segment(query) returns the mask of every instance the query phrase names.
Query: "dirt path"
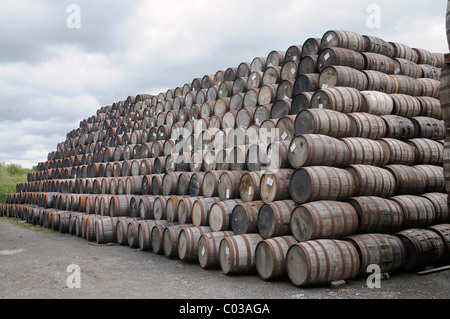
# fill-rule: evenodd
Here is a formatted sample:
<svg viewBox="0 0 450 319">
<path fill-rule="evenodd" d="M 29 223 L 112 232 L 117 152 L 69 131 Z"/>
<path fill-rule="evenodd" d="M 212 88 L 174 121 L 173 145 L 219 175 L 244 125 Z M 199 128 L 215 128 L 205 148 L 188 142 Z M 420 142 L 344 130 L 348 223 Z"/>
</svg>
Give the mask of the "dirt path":
<svg viewBox="0 0 450 319">
<path fill-rule="evenodd" d="M 194 299 L 309 299 L 338 298 L 359 299 L 430 298 L 447 299 L 450 295 L 450 271 L 421 276 L 414 274 L 393 274 L 390 279 L 381 281 L 382 289 L 369 289 L 364 278 L 348 281 L 346 285 L 336 288 L 325 287 L 317 288 L 297 288 L 289 281 L 266 282 L 258 276 L 226 276 L 219 270 L 203 270 L 197 263 L 188 263 L 124 246 L 112 245 L 91 245 L 85 240 L 74 236 L 32 227 L 22 222 L 0 218 L 0 298 L 10 298 L 29 299 L 33 298 L 54 299 L 105 298 Z M 80 278 L 81 288 L 67 288 L 67 278 L 72 274 L 66 270 L 70 264 L 79 265 L 81 272 Z"/>
</svg>

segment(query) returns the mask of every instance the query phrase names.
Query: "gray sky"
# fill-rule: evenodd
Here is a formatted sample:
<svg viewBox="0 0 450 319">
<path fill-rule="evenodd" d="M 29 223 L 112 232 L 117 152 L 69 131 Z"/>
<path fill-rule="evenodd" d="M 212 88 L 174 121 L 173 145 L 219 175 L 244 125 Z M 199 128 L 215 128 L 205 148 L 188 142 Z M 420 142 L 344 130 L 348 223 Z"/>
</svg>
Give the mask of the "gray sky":
<svg viewBox="0 0 450 319">
<path fill-rule="evenodd" d="M 321 37 L 327 31 L 332 29 L 353 31 L 358 33 L 377 36 L 389 41 L 401 42 L 410 46 L 443 53 L 448 51 L 445 27 L 446 0 L 349 1 L 295 0 L 287 1 L 245 0 L 145 1 L 141 0 L 129 1 L 0 0 L 0 162 L 18 163 L 25 167 L 30 167 L 46 160 L 48 153 L 56 149 L 57 143 L 64 141 L 66 133 L 79 126 L 80 121 L 93 115 L 99 108 L 141 93 L 157 94 L 191 82 L 195 78 L 231 67 L 236 67 L 242 62 L 250 62 L 257 56 L 266 57 L 271 50 L 285 50 L 292 45 L 302 44 L 309 37 Z M 67 9 L 72 3 L 80 7 L 80 28 L 68 28 L 67 21 L 73 12 Z M 371 4 L 380 12 L 379 19 L 375 16 Z M 373 28 L 373 21 L 379 21 L 380 28 Z"/>
</svg>

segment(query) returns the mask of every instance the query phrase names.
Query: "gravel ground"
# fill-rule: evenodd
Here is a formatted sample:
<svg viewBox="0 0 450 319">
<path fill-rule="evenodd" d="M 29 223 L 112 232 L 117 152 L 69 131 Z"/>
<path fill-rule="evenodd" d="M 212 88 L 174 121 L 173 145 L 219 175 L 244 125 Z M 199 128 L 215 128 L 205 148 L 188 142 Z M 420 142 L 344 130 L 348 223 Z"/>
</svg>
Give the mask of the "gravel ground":
<svg viewBox="0 0 450 319">
<path fill-rule="evenodd" d="M 137 299 L 150 299 L 447 299 L 450 295 L 450 270 L 423 276 L 412 273 L 391 274 L 390 279 L 382 280 L 380 289 L 371 289 L 367 287 L 365 278 L 350 280 L 344 285 L 336 288 L 328 286 L 309 288 L 300 288 L 293 285 L 289 280 L 269 282 L 262 280 L 258 275 L 248 276 L 226 276 L 219 270 L 204 270 L 196 263 L 189 263 L 148 252 L 133 249 L 127 246 L 90 244 L 85 240 L 72 235 L 62 234 L 30 225 L 20 221 L 0 218 L 0 298 L 5 299 Z M 72 264 L 79 265 L 81 272 L 81 288 L 67 288 L 67 279 L 72 273 L 67 271 L 67 267 Z"/>
</svg>

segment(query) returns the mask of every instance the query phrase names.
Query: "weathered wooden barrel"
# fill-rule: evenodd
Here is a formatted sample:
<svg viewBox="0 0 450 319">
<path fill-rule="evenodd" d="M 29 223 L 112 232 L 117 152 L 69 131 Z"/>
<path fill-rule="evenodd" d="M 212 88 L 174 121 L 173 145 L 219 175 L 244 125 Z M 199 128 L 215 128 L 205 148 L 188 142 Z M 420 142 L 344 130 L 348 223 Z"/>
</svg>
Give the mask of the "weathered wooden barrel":
<svg viewBox="0 0 450 319">
<path fill-rule="evenodd" d="M 321 42 L 321 38 L 309 38 L 303 43 L 302 48 L 302 53 L 301 55 L 303 59 L 306 56 L 312 55 L 316 55 L 320 52 L 321 46 L 320 48 Z"/>
<path fill-rule="evenodd" d="M 390 157 L 389 149 L 378 141 L 365 138 L 353 137 L 340 139 L 347 144 L 349 151 L 349 164 L 361 164 L 377 166 L 383 166 L 389 161 Z"/>
<path fill-rule="evenodd" d="M 311 74 L 315 73 L 319 73 L 318 66 L 318 55 L 310 55 L 303 57 L 300 62 L 298 68 L 298 75 Z"/>
<path fill-rule="evenodd" d="M 260 199 L 260 183 L 261 177 L 265 171 L 253 171 L 251 172 L 247 172 L 242 175 L 240 179 L 239 186 L 239 197 L 245 202 L 249 202 Z"/>
<path fill-rule="evenodd" d="M 193 205 L 197 199 L 200 199 L 204 197 L 200 196 L 198 197 L 190 197 L 182 198 L 179 203 L 178 205 L 177 214 L 178 222 L 182 224 L 192 223 L 192 211 Z"/>
<path fill-rule="evenodd" d="M 264 203 L 261 201 L 253 201 L 251 202 L 241 203 L 235 206 L 231 214 L 230 221 L 232 230 L 236 235 L 248 233 L 258 233 L 258 216 L 259 210 Z"/>
<path fill-rule="evenodd" d="M 264 238 L 259 234 L 241 234 L 243 235 L 238 235 L 222 238 L 219 249 L 219 263 L 223 273 L 227 275 L 240 274 L 247 274 L 256 272 L 255 257 L 255 252 L 257 244 Z"/>
<path fill-rule="evenodd" d="M 109 216 L 113 217 L 124 216 L 129 216 L 130 212 L 130 200 L 131 200 L 130 196 L 126 195 L 117 195 L 111 197 L 109 208 Z"/>
<path fill-rule="evenodd" d="M 257 89 L 261 87 L 262 83 L 262 78 L 264 73 L 260 71 L 253 71 L 249 76 L 247 82 L 247 89 Z"/>
<path fill-rule="evenodd" d="M 149 193 L 153 195 L 158 195 L 162 194 L 162 189 L 163 179 L 165 175 L 166 174 L 154 174 L 152 175 L 151 186 L 151 190 Z"/>
<path fill-rule="evenodd" d="M 378 37 L 366 35 L 363 35 L 364 38 L 366 43 L 366 46 L 364 51 L 369 52 L 371 52 L 387 56 L 388 57 L 393 57 L 394 55 L 394 50 L 392 45 L 386 41 Z"/>
<path fill-rule="evenodd" d="M 211 206 L 208 218 L 208 222 L 209 226 L 213 232 L 226 231 L 231 229 L 231 223 L 230 221 L 232 212 L 235 206 L 239 204 L 243 203 L 243 201 L 239 199 L 233 199 L 229 200 L 226 200 L 215 203 Z"/>
<path fill-rule="evenodd" d="M 277 120 L 276 129 L 277 130 L 280 141 L 291 141 L 295 134 L 294 122 L 295 122 L 296 115 L 286 115 L 284 116 L 283 116 Z"/>
<path fill-rule="evenodd" d="M 377 91 L 382 92 L 387 94 L 391 94 L 398 93 L 398 85 L 396 79 L 385 73 L 377 71 L 371 70 L 364 70 L 363 72 L 366 76 L 368 81 L 367 86 L 367 90 L 372 91 Z"/>
<path fill-rule="evenodd" d="M 350 87 L 331 87 L 316 91 L 313 96 L 311 102 L 311 107 L 314 108 L 325 109 L 329 109 L 343 113 L 348 113 L 359 112 L 363 103 L 363 97 L 358 89 Z"/>
<path fill-rule="evenodd" d="M 403 228 L 406 229 L 414 228 L 416 227 L 421 228 L 429 226 L 433 224 L 435 220 L 436 216 L 435 209 L 432 202 L 427 198 L 415 195 L 400 195 L 390 198 L 397 202 L 402 208 L 404 219 Z"/>
<path fill-rule="evenodd" d="M 301 59 L 302 51 L 302 45 L 291 45 L 286 51 L 284 61 L 297 61 L 297 62 Z"/>
<path fill-rule="evenodd" d="M 128 245 L 127 229 L 128 225 L 128 222 L 138 220 L 134 218 L 119 218 L 116 223 L 116 240 L 119 245 Z"/>
<path fill-rule="evenodd" d="M 291 197 L 296 203 L 301 204 L 312 201 L 325 200 L 342 200 L 353 196 L 355 189 L 355 184 L 352 174 L 346 170 L 338 168 L 321 166 L 312 166 L 298 169 L 290 176 L 289 189 Z"/>
<path fill-rule="evenodd" d="M 395 177 L 390 171 L 380 167 L 368 165 L 351 165 L 345 168 L 353 175 L 355 183 L 355 189 L 354 196 L 374 196 L 388 198 L 395 195 L 397 187 Z"/>
<path fill-rule="evenodd" d="M 203 179 L 206 173 L 207 172 L 194 172 L 191 176 L 189 181 L 188 190 L 188 194 L 192 197 L 201 196 L 203 195 L 202 191 L 202 187 Z"/>
<path fill-rule="evenodd" d="M 395 60 L 387 56 L 371 52 L 363 52 L 361 53 L 364 59 L 365 64 L 364 67 L 365 70 L 369 70 L 381 72 L 388 74 L 394 74 L 395 68 Z"/>
<path fill-rule="evenodd" d="M 387 138 L 392 138 L 402 140 L 408 140 L 415 137 L 415 130 L 413 122 L 409 119 L 401 116 L 395 115 L 382 115 L 381 117 L 385 122 L 387 126 L 386 135 Z"/>
<path fill-rule="evenodd" d="M 175 194 L 178 195 L 187 195 L 189 187 L 189 183 L 190 179 L 193 174 L 193 172 L 180 172 L 177 181 Z"/>
<path fill-rule="evenodd" d="M 205 233 L 211 232 L 211 228 L 206 226 L 201 227 L 190 227 L 184 228 L 180 231 L 178 241 L 178 255 L 181 260 L 185 260 L 194 261 L 198 260 L 198 243 L 201 236 Z"/>
<path fill-rule="evenodd" d="M 402 75 L 388 75 L 393 78 L 395 83 L 395 91 L 397 94 L 401 94 L 408 95 L 416 97 L 421 95 L 422 87 L 420 83 L 417 79 Z"/>
<path fill-rule="evenodd" d="M 347 200 L 350 205 L 352 205 L 358 215 L 359 224 L 358 233 L 381 233 L 392 234 L 399 231 L 403 228 L 403 220 L 404 220 L 402 208 L 396 201 L 390 199 L 372 196 L 361 196 L 357 197 L 353 197 Z"/>
<path fill-rule="evenodd" d="M 392 172 L 396 180 L 397 187 L 396 194 L 399 195 L 409 194 L 410 195 L 416 195 L 423 194 L 427 186 L 427 182 L 425 176 L 418 170 L 411 166 L 400 164 L 394 165 L 387 165 L 385 168 Z"/>
<path fill-rule="evenodd" d="M 329 48 L 334 47 L 344 48 L 359 52 L 363 52 L 366 47 L 366 41 L 363 36 L 354 32 L 341 30 L 330 30 L 323 35 L 321 39 L 321 49 Z"/>
<path fill-rule="evenodd" d="M 410 145 L 400 140 L 392 138 L 384 138 L 379 141 L 386 149 L 389 158 L 385 164 L 395 164 L 412 165 L 415 161 L 415 153 L 414 148 Z"/>
<path fill-rule="evenodd" d="M 348 165 L 349 155 L 349 150 L 347 144 L 338 139 L 329 136 L 318 134 L 301 134 L 293 138 L 289 147 L 288 159 L 291 166 L 295 168 L 298 168 L 306 166 L 325 166 L 342 167 Z"/>
<path fill-rule="evenodd" d="M 419 95 L 439 99 L 440 95 L 440 81 L 435 79 L 425 78 L 417 78 L 416 81 L 417 82 L 420 89 L 420 93 L 415 96 Z"/>
<path fill-rule="evenodd" d="M 202 184 L 202 190 L 203 196 L 208 197 L 213 197 L 218 196 L 218 184 L 221 174 L 225 172 L 226 171 L 220 170 L 215 170 L 211 171 L 208 171 L 204 176 Z"/>
<path fill-rule="evenodd" d="M 418 57 L 416 51 L 414 50 L 410 47 L 402 43 L 394 42 L 389 42 L 392 46 L 394 50 L 394 57 L 406 59 L 416 63 L 418 62 Z"/>
<path fill-rule="evenodd" d="M 311 105 L 312 96 L 313 96 L 315 92 L 302 92 L 295 95 L 291 103 L 291 111 L 292 115 L 297 115 L 300 111 L 309 109 Z"/>
<path fill-rule="evenodd" d="M 163 254 L 164 250 L 164 245 L 163 238 L 164 230 L 168 227 L 176 225 L 173 223 L 160 223 L 162 224 L 157 224 L 152 227 L 151 232 L 151 249 L 153 253 L 159 254 Z"/>
<path fill-rule="evenodd" d="M 366 74 L 362 72 L 352 68 L 344 66 L 329 66 L 324 69 L 320 74 L 319 79 L 319 88 L 324 89 L 334 87 L 349 87 L 358 89 L 360 91 L 368 90 L 368 79 Z"/>
<path fill-rule="evenodd" d="M 391 94 L 394 104 L 393 112 L 392 114 L 409 118 L 419 116 L 421 112 L 421 105 L 419 101 L 416 97 L 405 94 Z"/>
<path fill-rule="evenodd" d="M 321 239 L 295 244 L 289 248 L 286 258 L 286 266 L 288 277 L 295 285 L 302 286 L 316 284 L 323 284 L 338 280 L 345 280 L 355 278 L 358 274 L 360 270 L 360 262 L 357 250 L 352 244 L 346 241 L 338 240 Z"/>
<path fill-rule="evenodd" d="M 336 111 L 325 109 L 309 109 L 307 110 L 303 110 L 299 112 L 294 123 L 295 131 L 295 135 L 306 134 L 321 134 L 337 138 L 347 137 L 351 136 L 351 132 L 352 128 L 350 119 L 347 115 Z"/>
<path fill-rule="evenodd" d="M 280 66 L 284 63 L 285 59 L 286 51 L 276 50 L 272 50 L 268 55 L 266 59 L 267 67 L 276 66 Z"/>
<path fill-rule="evenodd" d="M 138 227 L 138 232 L 139 248 L 143 251 L 151 251 L 152 249 L 151 233 L 154 226 L 161 224 L 165 225 L 168 221 L 160 220 L 143 220 L 145 221 L 140 221 Z"/>
<path fill-rule="evenodd" d="M 286 138 L 286 140 L 272 141 L 267 147 L 267 165 L 271 170 L 275 170 L 283 168 L 290 168 L 290 164 L 288 158 L 290 140 Z M 277 136 L 278 134 L 280 132 L 277 132 Z"/>
<path fill-rule="evenodd" d="M 445 249 L 445 253 L 442 259 L 443 261 L 447 261 L 450 260 L 450 224 L 446 223 L 446 224 L 433 225 L 433 226 L 428 227 L 428 229 L 435 232 L 440 236 L 444 243 Z"/>
<path fill-rule="evenodd" d="M 120 218 L 114 217 L 107 217 L 103 218 L 99 218 L 99 219 L 95 221 L 96 226 L 96 242 L 99 244 L 111 243 L 115 243 L 116 241 L 116 228 L 117 220 Z"/>
<path fill-rule="evenodd" d="M 168 258 L 173 258 L 178 257 L 178 243 L 179 235 L 182 229 L 190 227 L 194 227 L 193 226 L 192 224 L 178 224 L 180 225 L 176 225 L 170 226 L 164 229 L 163 238 L 163 247 L 164 255 Z"/>
<path fill-rule="evenodd" d="M 359 70 L 363 70 L 365 66 L 365 62 L 364 58 L 362 54 L 353 50 L 343 48 L 333 47 L 328 48 L 324 48 L 319 55 L 318 60 L 318 69 L 320 73 L 325 67 L 337 65 L 350 67 Z"/>
<path fill-rule="evenodd" d="M 154 202 L 156 198 L 155 196 L 142 196 L 139 200 L 138 209 L 139 213 L 139 217 L 143 220 L 152 219 L 154 219 L 153 206 Z"/>
<path fill-rule="evenodd" d="M 307 92 L 314 92 L 318 90 L 319 90 L 319 78 L 320 74 L 318 73 L 307 73 L 301 75 L 296 78 L 293 89 L 292 96 L 293 97 L 300 93 Z"/>
<path fill-rule="evenodd" d="M 435 193 L 430 193 L 419 195 L 426 198 L 430 200 L 435 208 L 436 218 L 434 222 L 436 224 L 444 224 L 449 222 L 450 220 L 448 200 L 448 195 L 445 193 L 441 193 L 433 192 Z"/>
<path fill-rule="evenodd" d="M 220 244 L 221 240 L 225 237 L 233 236 L 235 234 L 231 231 L 224 231 L 220 232 L 213 232 L 203 233 L 200 237 L 198 241 L 198 260 L 202 268 L 207 269 L 218 268 L 220 267 L 219 260 L 219 252 Z"/>
<path fill-rule="evenodd" d="M 358 235 L 350 236 L 344 239 L 347 240 L 354 245 L 357 250 L 361 260 L 360 273 L 361 275 L 366 274 L 370 265 L 379 265 L 381 273 L 393 272 L 401 270 L 406 260 L 406 250 L 404 244 L 398 237 L 386 234 L 362 234 Z"/>
<path fill-rule="evenodd" d="M 139 246 L 139 242 L 138 229 L 140 222 L 137 220 L 132 220 L 128 222 L 127 229 L 127 241 L 129 246 L 133 248 L 138 248 Z"/>
<path fill-rule="evenodd" d="M 408 229 L 395 234 L 403 243 L 406 249 L 406 260 L 403 269 L 406 271 L 418 270 L 428 266 L 432 266 L 441 260 L 445 253 L 445 247 L 442 239 L 436 232 L 426 229 Z"/>
<path fill-rule="evenodd" d="M 438 120 L 443 120 L 442 113 L 441 104 L 440 100 L 432 97 L 422 96 L 417 97 L 422 107 L 421 114 L 419 115 L 434 118 Z"/>
<path fill-rule="evenodd" d="M 422 173 L 426 180 L 426 187 L 423 193 L 440 192 L 444 193 L 446 190 L 445 185 L 445 181 L 444 170 L 442 166 L 431 165 L 427 165 L 423 164 L 424 165 L 417 165 L 413 167 Z"/>
<path fill-rule="evenodd" d="M 208 226 L 208 220 L 211 207 L 214 203 L 220 202 L 220 198 L 216 197 L 204 197 L 206 198 L 201 198 L 196 200 L 193 205 L 192 210 L 192 223 L 196 226 Z"/>
<path fill-rule="evenodd" d="M 393 74 L 403 75 L 408 76 L 414 78 L 420 78 L 422 74 L 422 69 L 415 63 L 409 60 L 404 59 L 400 58 L 394 58 L 395 66 L 395 68 Z"/>
<path fill-rule="evenodd" d="M 359 225 L 358 216 L 355 209 L 349 204 L 344 202 L 330 201 L 317 201 L 310 203 L 304 204 L 297 207 L 293 210 L 290 225 L 292 233 L 296 240 L 300 242 L 316 239 L 337 239 L 357 233 Z"/>
<path fill-rule="evenodd" d="M 167 201 L 166 206 L 166 218 L 168 222 L 178 222 L 178 206 L 181 199 L 187 197 L 183 195 L 179 195 L 181 196 L 170 196 Z"/>
<path fill-rule="evenodd" d="M 382 92 L 376 91 L 361 91 L 361 96 L 362 94 L 363 100 L 362 105 L 360 111 L 363 112 L 372 114 L 377 115 L 387 115 L 392 113 L 394 105 L 393 101 L 390 95 Z"/>
<path fill-rule="evenodd" d="M 284 200 L 289 198 L 289 189 L 290 179 L 294 171 L 295 170 L 289 169 L 278 169 L 280 170 L 269 171 L 265 172 L 262 176 L 260 182 L 260 196 L 262 200 L 266 203 L 268 203 L 279 200 Z"/>
<path fill-rule="evenodd" d="M 284 200 L 282 201 L 277 201 L 266 204 L 261 207 L 258 214 L 258 229 L 260 234 L 265 238 L 269 238 L 291 234 L 291 230 L 290 226 L 291 218 L 292 213 L 296 206 L 295 202 L 291 200 Z"/>
<path fill-rule="evenodd" d="M 282 278 L 287 277 L 286 266 L 286 255 L 289 248 L 297 242 L 293 236 L 282 236 L 263 240 L 257 245 L 255 253 L 255 262 L 257 271 L 260 277 L 265 280 L 271 280 L 277 278 Z"/>
<path fill-rule="evenodd" d="M 380 116 L 368 113 L 360 112 L 348 114 L 352 124 L 352 137 L 356 137 L 367 138 L 377 140 L 385 137 L 387 130 L 387 126 L 384 120 Z"/>
<path fill-rule="evenodd" d="M 441 140 L 445 139 L 446 135 L 446 127 L 443 121 L 439 120 L 429 117 L 421 116 L 411 118 L 415 128 L 415 138 L 425 138 L 435 140 Z"/>
</svg>

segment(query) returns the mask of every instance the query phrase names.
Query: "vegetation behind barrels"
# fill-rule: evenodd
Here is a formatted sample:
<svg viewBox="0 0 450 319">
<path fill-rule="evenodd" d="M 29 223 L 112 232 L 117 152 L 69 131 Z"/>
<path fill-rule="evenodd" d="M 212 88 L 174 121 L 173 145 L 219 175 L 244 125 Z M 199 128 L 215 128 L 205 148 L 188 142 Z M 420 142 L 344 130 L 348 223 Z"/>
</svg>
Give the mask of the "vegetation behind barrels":
<svg viewBox="0 0 450 319">
<path fill-rule="evenodd" d="M 16 184 L 26 182 L 28 173 L 34 171 L 34 169 L 29 169 L 23 168 L 17 164 L 10 164 L 0 163 L 0 203 L 5 203 L 6 194 L 11 193 L 16 193 Z"/>
</svg>

